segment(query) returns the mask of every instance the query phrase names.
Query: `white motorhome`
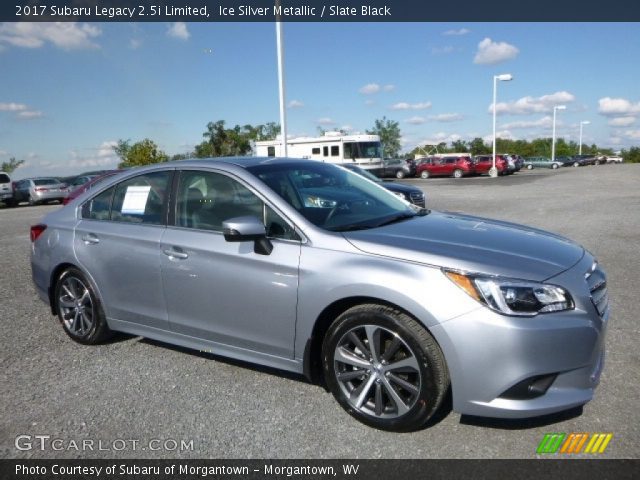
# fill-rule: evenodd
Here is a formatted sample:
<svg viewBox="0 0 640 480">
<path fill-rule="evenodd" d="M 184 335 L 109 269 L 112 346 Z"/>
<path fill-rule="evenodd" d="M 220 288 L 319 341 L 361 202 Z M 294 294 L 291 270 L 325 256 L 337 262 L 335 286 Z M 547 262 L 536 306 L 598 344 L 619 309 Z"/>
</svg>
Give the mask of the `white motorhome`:
<svg viewBox="0 0 640 480">
<path fill-rule="evenodd" d="M 300 137 L 287 140 L 287 157 L 310 159 L 330 163 L 354 163 L 363 168 L 367 169 L 378 168 L 382 166 L 382 147 L 379 135 L 345 135 L 340 132 L 326 132 L 322 137 Z M 284 156 L 281 140 L 274 140 L 270 141 L 256 141 L 254 150 L 255 156 L 266 156 L 277 157 Z"/>
</svg>

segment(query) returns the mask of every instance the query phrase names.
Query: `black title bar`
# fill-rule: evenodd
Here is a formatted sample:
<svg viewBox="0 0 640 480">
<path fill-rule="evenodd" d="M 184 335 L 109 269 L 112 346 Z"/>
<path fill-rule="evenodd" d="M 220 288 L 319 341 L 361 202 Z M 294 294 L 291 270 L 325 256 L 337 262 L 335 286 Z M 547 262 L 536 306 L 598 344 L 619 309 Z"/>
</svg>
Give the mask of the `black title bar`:
<svg viewBox="0 0 640 480">
<path fill-rule="evenodd" d="M 627 0 L 609 0 L 605 1 L 585 0 L 537 0 L 530 2 L 507 0 L 490 0 L 482 2 L 477 0 L 442 1 L 438 0 L 208 0 L 2 0 L 0 7 L 0 21 L 9 22 L 72 21 L 145 22 L 272 22 L 278 20 L 285 22 L 375 22 L 505 21 L 526 22 L 551 21 L 556 22 L 579 21 L 640 21 L 640 2 Z"/>
</svg>

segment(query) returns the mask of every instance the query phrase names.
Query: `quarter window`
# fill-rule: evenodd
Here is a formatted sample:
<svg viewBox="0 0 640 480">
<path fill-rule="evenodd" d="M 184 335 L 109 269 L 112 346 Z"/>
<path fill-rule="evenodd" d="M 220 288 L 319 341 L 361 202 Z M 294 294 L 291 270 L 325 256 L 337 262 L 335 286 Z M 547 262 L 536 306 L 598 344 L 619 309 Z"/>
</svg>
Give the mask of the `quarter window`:
<svg viewBox="0 0 640 480">
<path fill-rule="evenodd" d="M 313 147 L 312 150 L 312 155 L 320 155 L 321 151 L 320 147 Z"/>
<path fill-rule="evenodd" d="M 331 146 L 331 156 L 339 156 L 339 146 Z"/>
</svg>

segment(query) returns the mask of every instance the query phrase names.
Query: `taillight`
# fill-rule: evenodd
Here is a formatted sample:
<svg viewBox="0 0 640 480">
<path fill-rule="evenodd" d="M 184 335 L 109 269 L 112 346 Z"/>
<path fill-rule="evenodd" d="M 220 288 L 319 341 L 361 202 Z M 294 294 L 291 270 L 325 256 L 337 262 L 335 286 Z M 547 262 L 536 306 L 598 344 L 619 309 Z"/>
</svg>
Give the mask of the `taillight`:
<svg viewBox="0 0 640 480">
<path fill-rule="evenodd" d="M 38 224 L 30 227 L 30 238 L 32 243 L 36 241 L 42 233 L 46 230 L 47 226 L 43 224 Z"/>
<path fill-rule="evenodd" d="M 34 190 L 38 192 L 42 191 L 46 191 L 47 189 L 48 188 L 40 187 L 36 187 Z"/>
</svg>

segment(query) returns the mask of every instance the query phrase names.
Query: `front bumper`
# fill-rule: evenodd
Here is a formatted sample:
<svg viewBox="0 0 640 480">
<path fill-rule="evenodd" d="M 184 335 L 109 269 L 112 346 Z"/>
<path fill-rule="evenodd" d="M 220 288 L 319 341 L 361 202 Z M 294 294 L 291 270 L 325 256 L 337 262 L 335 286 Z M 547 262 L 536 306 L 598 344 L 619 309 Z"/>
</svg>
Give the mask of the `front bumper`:
<svg viewBox="0 0 640 480">
<path fill-rule="evenodd" d="M 548 281 L 569 288 L 576 305 L 575 310 L 557 313 L 541 314 L 532 318 L 503 316 L 483 307 L 431 328 L 444 353 L 451 377 L 454 410 L 463 414 L 504 418 L 523 418 L 550 414 L 585 404 L 592 399 L 604 365 L 604 339 L 609 317 L 609 307 L 600 315 L 592 302 L 585 275 L 593 263 L 593 259 L 588 253 L 577 265 Z M 514 398 L 510 393 L 516 385 L 531 382 L 540 378 L 553 379 L 543 392 Z"/>
</svg>

